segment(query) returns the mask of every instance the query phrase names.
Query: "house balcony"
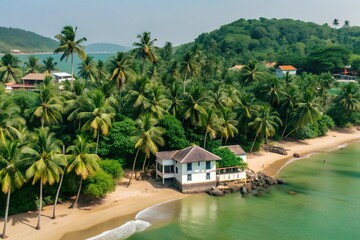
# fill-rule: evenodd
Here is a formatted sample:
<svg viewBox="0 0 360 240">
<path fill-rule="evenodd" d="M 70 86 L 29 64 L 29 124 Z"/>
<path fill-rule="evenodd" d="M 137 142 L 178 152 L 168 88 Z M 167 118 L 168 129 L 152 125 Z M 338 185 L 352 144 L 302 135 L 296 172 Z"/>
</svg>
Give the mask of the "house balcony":
<svg viewBox="0 0 360 240">
<path fill-rule="evenodd" d="M 235 181 L 239 180 L 242 181 L 246 181 L 246 172 L 237 167 L 231 167 L 227 168 L 221 168 L 217 169 L 216 174 L 217 180 L 218 182 Z"/>
</svg>

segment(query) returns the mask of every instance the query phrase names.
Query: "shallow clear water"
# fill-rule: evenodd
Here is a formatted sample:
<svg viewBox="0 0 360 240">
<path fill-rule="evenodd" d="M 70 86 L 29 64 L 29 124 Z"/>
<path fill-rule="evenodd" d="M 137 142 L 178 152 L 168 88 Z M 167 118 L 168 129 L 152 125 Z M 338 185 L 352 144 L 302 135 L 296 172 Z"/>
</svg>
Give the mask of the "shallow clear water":
<svg viewBox="0 0 360 240">
<path fill-rule="evenodd" d="M 309 158 L 291 163 L 282 170 L 279 176 L 289 184 L 274 187 L 272 191 L 261 198 L 249 196 L 243 197 L 237 193 L 218 198 L 205 195 L 195 195 L 181 200 L 168 203 L 148 209 L 146 214 L 137 218 L 153 223 L 152 227 L 143 232 L 134 234 L 130 239 L 250 239 L 360 239 L 360 142 L 334 152 L 315 154 Z M 295 191 L 298 195 L 289 195 L 288 191 Z"/>
</svg>

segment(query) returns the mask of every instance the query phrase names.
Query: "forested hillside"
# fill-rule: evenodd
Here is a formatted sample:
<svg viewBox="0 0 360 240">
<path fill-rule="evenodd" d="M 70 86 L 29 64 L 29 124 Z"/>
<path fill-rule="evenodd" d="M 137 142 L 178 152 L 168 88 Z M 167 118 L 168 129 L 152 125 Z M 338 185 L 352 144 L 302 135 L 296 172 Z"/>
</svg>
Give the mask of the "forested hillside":
<svg viewBox="0 0 360 240">
<path fill-rule="evenodd" d="M 14 28 L 10 28 L 0 27 L 0 52 L 9 52 L 14 49 L 20 50 L 22 52 L 32 53 L 37 52 L 52 52 L 58 45 L 57 41 L 47 37 L 44 37 L 32 32 Z"/>
<path fill-rule="evenodd" d="M 234 64 L 245 63 L 251 59 L 263 61 L 274 61 L 281 63 L 299 65 L 305 65 L 306 57 L 312 53 L 328 47 L 339 47 L 342 49 L 347 49 L 356 54 L 360 54 L 360 27 L 353 27 L 346 25 L 339 27 L 332 27 L 327 24 L 319 25 L 314 23 L 288 19 L 269 19 L 261 18 L 258 20 L 250 20 L 240 19 L 232 23 L 223 26 L 209 33 L 204 33 L 198 36 L 194 43 L 183 45 L 177 49 L 180 53 L 196 44 L 201 49 L 209 53 L 223 56 L 229 66 Z"/>
</svg>

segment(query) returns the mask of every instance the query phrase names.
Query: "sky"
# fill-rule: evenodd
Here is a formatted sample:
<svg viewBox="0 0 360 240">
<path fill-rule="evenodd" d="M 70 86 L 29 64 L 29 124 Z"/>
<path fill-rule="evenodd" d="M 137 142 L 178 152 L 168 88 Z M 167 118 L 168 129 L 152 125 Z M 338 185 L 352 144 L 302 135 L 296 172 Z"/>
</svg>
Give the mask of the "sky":
<svg viewBox="0 0 360 240">
<path fill-rule="evenodd" d="M 65 25 L 78 26 L 77 36 L 89 39 L 86 44 L 102 42 L 130 46 L 137 41 L 136 36 L 145 31 L 151 32 L 151 37 L 157 39 L 156 45 L 162 47 L 167 40 L 175 46 L 192 41 L 202 33 L 211 31 L 241 18 L 248 19 L 257 19 L 261 17 L 270 18 L 287 18 L 332 25 L 333 18 L 339 19 L 340 25 L 346 20 L 350 21 L 351 26 L 360 26 L 360 1 L 354 0 L 271 0 L 1 0 L 0 26 L 18 28 L 34 32 L 43 36 L 54 38 Z"/>
</svg>

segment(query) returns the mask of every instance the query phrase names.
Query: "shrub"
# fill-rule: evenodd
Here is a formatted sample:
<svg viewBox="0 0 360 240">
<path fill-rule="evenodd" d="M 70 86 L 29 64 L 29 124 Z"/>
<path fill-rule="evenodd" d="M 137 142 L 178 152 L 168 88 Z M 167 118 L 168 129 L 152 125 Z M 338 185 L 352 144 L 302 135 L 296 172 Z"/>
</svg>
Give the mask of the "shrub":
<svg viewBox="0 0 360 240">
<path fill-rule="evenodd" d="M 244 162 L 243 159 L 236 157 L 233 152 L 226 148 L 217 148 L 219 149 L 214 149 L 212 152 L 221 158 L 221 160 L 216 162 L 217 168 L 231 167 L 236 166 L 240 166 L 241 169 L 245 169 L 247 165 L 248 164 Z"/>
<path fill-rule="evenodd" d="M 84 183 L 84 194 L 95 198 L 103 197 L 108 193 L 114 190 L 116 185 L 116 184 L 111 175 L 102 170 L 99 170 L 95 175 L 88 178 Z"/>
<path fill-rule="evenodd" d="M 124 171 L 123 171 L 121 163 L 117 160 L 113 160 L 108 159 L 100 161 L 100 165 L 101 169 L 105 171 L 105 172 L 109 174 L 115 179 L 120 179 L 123 175 Z"/>
</svg>

